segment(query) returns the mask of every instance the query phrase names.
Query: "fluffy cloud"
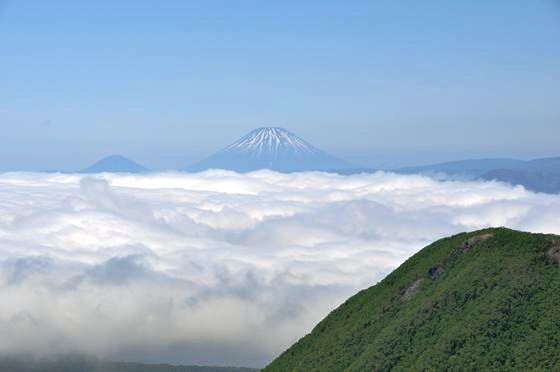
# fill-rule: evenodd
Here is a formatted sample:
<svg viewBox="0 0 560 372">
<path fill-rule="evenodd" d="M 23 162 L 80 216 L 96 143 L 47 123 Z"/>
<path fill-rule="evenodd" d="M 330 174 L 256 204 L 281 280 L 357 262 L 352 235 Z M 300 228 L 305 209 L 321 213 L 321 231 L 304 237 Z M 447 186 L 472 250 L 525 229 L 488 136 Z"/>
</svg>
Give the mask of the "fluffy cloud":
<svg viewBox="0 0 560 372">
<path fill-rule="evenodd" d="M 0 176 L 0 353 L 86 351 L 113 358 L 198 364 L 250 365 L 261 366 L 312 328 L 322 317 L 356 291 L 373 284 L 429 242 L 454 233 L 491 226 L 502 226 L 538 232 L 560 233 L 560 196 L 529 193 L 525 189 L 492 182 L 443 182 L 420 176 L 406 176 L 382 173 L 348 176 L 319 173 L 282 174 L 266 171 L 242 175 L 222 170 L 193 174 L 121 175 L 107 174 L 96 176 L 12 173 Z"/>
</svg>

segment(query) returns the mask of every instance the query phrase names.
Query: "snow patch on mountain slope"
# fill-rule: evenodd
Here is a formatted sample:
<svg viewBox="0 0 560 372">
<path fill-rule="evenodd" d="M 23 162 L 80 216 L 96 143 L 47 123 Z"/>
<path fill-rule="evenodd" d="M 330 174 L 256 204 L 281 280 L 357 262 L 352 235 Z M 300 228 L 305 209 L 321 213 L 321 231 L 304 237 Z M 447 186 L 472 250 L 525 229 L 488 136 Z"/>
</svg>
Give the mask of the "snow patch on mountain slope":
<svg viewBox="0 0 560 372">
<path fill-rule="evenodd" d="M 228 146 L 224 151 L 238 151 L 251 152 L 258 155 L 267 154 L 278 154 L 283 151 L 291 151 L 303 154 L 319 154 L 323 152 L 291 132 L 282 128 L 276 127 L 263 127 L 252 131 L 237 141 Z"/>
</svg>

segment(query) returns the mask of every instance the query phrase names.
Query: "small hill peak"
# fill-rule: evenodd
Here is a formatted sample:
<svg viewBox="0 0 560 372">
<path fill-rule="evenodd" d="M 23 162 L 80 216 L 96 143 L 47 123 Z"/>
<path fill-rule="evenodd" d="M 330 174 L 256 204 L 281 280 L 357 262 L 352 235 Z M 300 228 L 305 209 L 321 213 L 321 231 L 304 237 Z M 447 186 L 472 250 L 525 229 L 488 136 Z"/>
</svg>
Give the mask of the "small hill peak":
<svg viewBox="0 0 560 372">
<path fill-rule="evenodd" d="M 106 157 L 98 161 L 92 165 L 80 171 L 80 173 L 105 173 L 103 172 L 112 173 L 139 173 L 146 172 L 147 168 L 130 159 L 118 154 L 114 154 Z"/>
</svg>

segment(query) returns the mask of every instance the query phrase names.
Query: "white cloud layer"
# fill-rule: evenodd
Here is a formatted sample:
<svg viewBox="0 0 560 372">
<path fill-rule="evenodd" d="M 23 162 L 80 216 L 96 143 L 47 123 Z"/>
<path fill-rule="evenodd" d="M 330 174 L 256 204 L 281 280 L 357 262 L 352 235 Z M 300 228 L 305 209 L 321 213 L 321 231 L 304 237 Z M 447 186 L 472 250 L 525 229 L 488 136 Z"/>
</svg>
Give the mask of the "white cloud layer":
<svg viewBox="0 0 560 372">
<path fill-rule="evenodd" d="M 333 308 L 360 289 L 372 285 L 414 253 L 435 239 L 462 231 L 500 225 L 537 232 L 560 233 L 560 196 L 529 193 L 522 188 L 491 182 L 442 182 L 423 177 L 379 173 L 367 175 L 342 176 L 320 173 L 282 174 L 264 171 L 243 175 L 220 170 L 197 174 L 117 175 L 84 176 L 78 175 L 11 173 L 0 175 L 0 336 L 0 353 L 36 351 L 54 353 L 70 350 L 86 351 L 114 358 L 196 364 L 262 366 L 308 331 Z"/>
</svg>

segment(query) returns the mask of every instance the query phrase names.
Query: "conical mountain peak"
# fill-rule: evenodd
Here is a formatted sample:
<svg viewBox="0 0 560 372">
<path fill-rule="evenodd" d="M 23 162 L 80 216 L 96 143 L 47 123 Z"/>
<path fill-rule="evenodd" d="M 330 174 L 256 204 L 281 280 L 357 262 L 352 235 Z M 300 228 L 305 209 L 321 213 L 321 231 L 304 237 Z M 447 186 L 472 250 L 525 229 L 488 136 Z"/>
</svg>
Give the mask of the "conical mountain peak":
<svg viewBox="0 0 560 372">
<path fill-rule="evenodd" d="M 125 157 L 121 155 L 110 155 L 98 161 L 92 165 L 87 168 L 80 171 L 82 173 L 101 173 L 105 172 L 118 173 L 139 173 L 148 171 L 146 168 L 132 160 Z"/>
<path fill-rule="evenodd" d="M 247 152 L 252 152 L 256 155 L 270 155 L 272 156 L 279 155 L 283 152 L 294 152 L 314 154 L 322 153 L 321 151 L 310 144 L 293 133 L 285 129 L 278 127 L 262 127 L 252 131 L 227 147 L 224 151 L 237 150 Z"/>
<path fill-rule="evenodd" d="M 340 170 L 348 167 L 347 163 L 317 148 L 290 131 L 280 127 L 260 127 L 248 133 L 222 150 L 187 169 L 191 171 L 200 171 L 208 169 L 224 169 L 245 172 L 263 169 L 269 169 L 282 172 L 307 171 L 319 170 L 328 171 Z"/>
</svg>

